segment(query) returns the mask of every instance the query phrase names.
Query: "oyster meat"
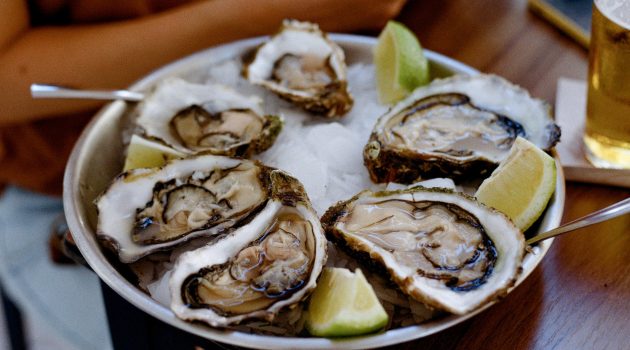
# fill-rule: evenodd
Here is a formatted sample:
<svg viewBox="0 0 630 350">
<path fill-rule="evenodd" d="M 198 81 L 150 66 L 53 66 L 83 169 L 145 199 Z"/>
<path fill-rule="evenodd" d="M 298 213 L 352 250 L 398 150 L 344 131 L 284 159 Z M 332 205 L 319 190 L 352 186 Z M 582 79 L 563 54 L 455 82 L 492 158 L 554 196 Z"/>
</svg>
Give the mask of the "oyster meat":
<svg viewBox="0 0 630 350">
<path fill-rule="evenodd" d="M 177 150 L 186 154 L 209 153 L 220 155 L 247 157 L 261 152 L 271 147 L 282 128 L 282 122 L 278 116 L 263 115 L 262 100 L 256 96 L 246 97 L 225 86 L 217 84 L 193 84 L 177 78 L 171 78 L 162 82 L 143 104 L 137 122 L 148 138 L 156 139 Z"/>
<path fill-rule="evenodd" d="M 329 238 L 360 260 L 384 269 L 404 293 L 429 306 L 456 314 L 465 314 L 503 296 L 514 283 L 520 270 L 525 250 L 524 236 L 505 215 L 476 201 L 471 197 L 445 189 L 426 189 L 419 186 L 404 190 L 380 192 L 363 191 L 349 201 L 341 202 L 329 209 L 323 217 L 322 222 Z"/>
<path fill-rule="evenodd" d="M 353 100 L 348 90 L 346 74 L 347 69 L 343 50 L 323 33 L 316 24 L 291 20 L 285 20 L 279 33 L 274 36 L 258 48 L 250 63 L 245 66 L 244 75 L 251 83 L 263 86 L 281 97 L 290 101 L 313 113 L 329 117 L 335 117 L 342 116 L 350 110 L 353 104 Z"/>
<path fill-rule="evenodd" d="M 116 252 L 122 262 L 129 263 L 154 252 L 167 250 L 196 237 L 209 237 L 222 235 L 248 218 L 265 205 L 275 184 L 269 178 L 272 169 L 253 161 L 209 155 L 171 161 L 161 168 L 131 170 L 118 176 L 104 193 L 96 201 L 98 212 L 97 235 L 102 242 Z"/>
<path fill-rule="evenodd" d="M 559 141 L 560 129 L 553 121 L 549 106 L 542 101 L 531 97 L 526 91 L 497 76 L 487 75 L 465 76 L 461 75 L 434 81 L 428 86 L 416 89 L 409 97 L 399 103 L 379 119 L 364 150 L 364 161 L 374 182 L 412 183 L 422 178 L 445 177 L 460 179 L 488 174 L 506 157 L 513 143 L 518 136 L 524 137 L 542 149 L 548 151 Z"/>
<path fill-rule="evenodd" d="M 265 207 L 248 223 L 234 231 L 217 243 L 184 253 L 176 261 L 169 283 L 172 298 L 171 307 L 177 316 L 185 320 L 202 321 L 214 327 L 221 327 L 237 323 L 250 318 L 261 318 L 271 322 L 280 310 L 304 299 L 312 290 L 326 260 L 326 240 L 319 219 L 312 208 L 302 187 L 297 180 L 278 170 L 273 170 L 270 174 L 271 183 L 276 184 Z"/>
</svg>

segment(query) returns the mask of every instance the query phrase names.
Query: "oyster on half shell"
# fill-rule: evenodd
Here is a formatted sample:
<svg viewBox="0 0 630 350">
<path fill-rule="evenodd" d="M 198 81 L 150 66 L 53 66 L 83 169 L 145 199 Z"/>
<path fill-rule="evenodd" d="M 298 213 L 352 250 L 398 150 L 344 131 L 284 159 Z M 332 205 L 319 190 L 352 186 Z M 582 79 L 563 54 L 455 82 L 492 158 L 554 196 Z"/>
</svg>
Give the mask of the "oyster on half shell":
<svg viewBox="0 0 630 350">
<path fill-rule="evenodd" d="M 270 148 L 282 128 L 282 122 L 278 116 L 264 115 L 261 98 L 254 96 L 244 96 L 228 87 L 217 84 L 196 84 L 175 78 L 164 80 L 141 106 L 137 123 L 143 130 L 146 137 L 156 139 L 185 154 L 207 153 L 230 156 L 249 157 Z"/>
<path fill-rule="evenodd" d="M 264 208 L 247 224 L 232 232 L 228 236 L 214 244 L 184 253 L 177 259 L 169 283 L 172 298 L 171 307 L 177 316 L 186 320 L 202 321 L 214 327 L 220 327 L 238 323 L 248 318 L 260 318 L 271 321 L 282 308 L 289 307 L 302 300 L 311 292 L 326 260 L 327 242 L 317 216 L 310 204 L 302 186 L 297 180 L 278 170 L 270 172 L 270 181 L 275 184 Z"/>
<path fill-rule="evenodd" d="M 524 137 L 542 149 L 549 151 L 560 139 L 560 129 L 553 121 L 549 106 L 541 100 L 532 98 L 526 91 L 497 76 L 489 75 L 466 76 L 462 75 L 434 81 L 428 86 L 416 89 L 409 97 L 399 103 L 379 119 L 364 150 L 364 161 L 374 182 L 412 183 L 421 178 L 446 177 L 458 179 L 488 174 L 506 157 L 513 143 L 518 136 Z"/>
<path fill-rule="evenodd" d="M 161 168 L 143 169 L 135 169 L 124 173 L 117 177 L 110 186 L 96 201 L 98 212 L 97 235 L 101 242 L 116 252 L 122 262 L 129 263 L 154 252 L 168 250 L 195 237 L 217 237 L 226 233 L 252 216 L 268 201 L 271 192 L 277 184 L 270 180 L 272 169 L 253 161 L 209 155 L 171 161 Z"/>
<path fill-rule="evenodd" d="M 349 111 L 353 104 L 353 99 L 348 90 L 346 74 L 347 69 L 343 50 L 323 33 L 316 24 L 291 20 L 285 20 L 279 33 L 274 36 L 258 48 L 252 60 L 244 67 L 244 75 L 251 83 L 263 86 L 281 97 L 294 103 L 313 113 L 329 117 L 340 117 Z"/>
<path fill-rule="evenodd" d="M 465 314 L 506 294 L 509 288 L 513 286 L 520 271 L 525 249 L 524 236 L 505 215 L 476 201 L 471 197 L 444 189 L 426 189 L 419 186 L 404 190 L 380 192 L 363 191 L 349 201 L 341 202 L 329 209 L 321 219 L 328 237 L 359 260 L 383 268 L 404 293 L 429 306 L 456 314 Z"/>
</svg>

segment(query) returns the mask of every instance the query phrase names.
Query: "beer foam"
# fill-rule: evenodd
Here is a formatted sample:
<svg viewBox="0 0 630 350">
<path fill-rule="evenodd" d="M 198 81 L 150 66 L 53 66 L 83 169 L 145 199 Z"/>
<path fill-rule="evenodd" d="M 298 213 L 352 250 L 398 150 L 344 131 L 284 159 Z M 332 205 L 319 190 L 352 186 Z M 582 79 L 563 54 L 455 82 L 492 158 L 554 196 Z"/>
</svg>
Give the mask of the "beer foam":
<svg viewBox="0 0 630 350">
<path fill-rule="evenodd" d="M 625 29 L 630 31 L 630 1 L 624 0 L 595 0 L 595 4 L 601 13 L 606 17 Z"/>
</svg>

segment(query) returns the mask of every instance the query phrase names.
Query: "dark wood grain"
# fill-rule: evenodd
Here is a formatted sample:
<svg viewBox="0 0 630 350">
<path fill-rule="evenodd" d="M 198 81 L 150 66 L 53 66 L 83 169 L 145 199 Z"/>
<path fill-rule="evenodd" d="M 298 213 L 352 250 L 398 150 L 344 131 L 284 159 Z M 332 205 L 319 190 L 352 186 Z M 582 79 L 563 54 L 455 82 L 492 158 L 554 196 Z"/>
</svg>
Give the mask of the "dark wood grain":
<svg viewBox="0 0 630 350">
<path fill-rule="evenodd" d="M 398 349 L 438 348 L 443 349 L 630 349 L 630 214 L 558 238 L 543 261 L 527 279 L 501 302 L 468 321 L 437 334 L 420 340 L 392 347 Z M 525 0 L 419 0 L 409 2 L 398 19 L 414 31 L 425 48 L 445 54 L 485 72 L 498 74 L 526 88 L 535 96 L 554 104 L 557 80 L 560 76 L 585 79 L 587 71 L 588 52 L 544 21 L 529 12 Z M 563 222 L 567 222 L 630 196 L 630 190 L 611 187 L 572 183 L 568 183 Z"/>
</svg>

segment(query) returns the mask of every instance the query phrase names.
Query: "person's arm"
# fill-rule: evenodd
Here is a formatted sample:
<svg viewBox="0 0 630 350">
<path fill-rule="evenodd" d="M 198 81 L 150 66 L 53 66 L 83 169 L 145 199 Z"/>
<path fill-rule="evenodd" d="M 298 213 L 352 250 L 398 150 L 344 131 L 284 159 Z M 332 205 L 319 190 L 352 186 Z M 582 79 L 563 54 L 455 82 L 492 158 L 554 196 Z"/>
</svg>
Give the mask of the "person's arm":
<svg viewBox="0 0 630 350">
<path fill-rule="evenodd" d="M 143 75 L 164 64 L 185 55 L 216 44 L 274 32 L 284 18 L 296 18 L 319 23 L 326 31 L 343 31 L 380 27 L 400 10 L 404 0 L 310 0 L 304 1 L 282 0 L 216 0 L 197 2 L 171 10 L 137 19 L 93 25 L 29 28 L 26 0 L 1 0 L 0 5 L 0 31 L 0 84 L 4 87 L 0 97 L 0 125 L 37 119 L 60 114 L 79 112 L 95 106 L 94 102 L 81 101 L 31 100 L 29 85 L 34 82 L 63 84 L 86 88 L 123 88 Z"/>
</svg>

